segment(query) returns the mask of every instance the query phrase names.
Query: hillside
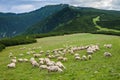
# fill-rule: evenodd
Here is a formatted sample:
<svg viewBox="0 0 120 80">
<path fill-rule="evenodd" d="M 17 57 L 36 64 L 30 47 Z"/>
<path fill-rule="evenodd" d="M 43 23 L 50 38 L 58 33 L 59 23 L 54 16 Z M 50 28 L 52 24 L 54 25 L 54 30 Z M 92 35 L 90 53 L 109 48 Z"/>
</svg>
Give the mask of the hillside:
<svg viewBox="0 0 120 80">
<path fill-rule="evenodd" d="M 69 5 L 63 4 L 65 5 L 59 4 L 61 5 L 50 5 L 46 6 L 34 11 L 27 13 L 18 14 L 12 13 L 0 13 L 0 37 L 10 36 L 14 36 L 22 33 L 30 26 L 37 23 L 37 22 L 42 20 L 51 15 L 57 12 L 58 11 L 59 11 L 68 6 Z"/>
<path fill-rule="evenodd" d="M 49 37 L 37 39 L 37 43 L 36 43 L 25 45 L 14 46 L 8 47 L 0 53 L 0 80 L 43 80 L 119 80 L 120 78 L 120 74 L 119 76 L 120 69 L 119 65 L 120 61 L 119 59 L 120 53 L 119 55 L 120 48 L 119 42 L 120 44 L 120 37 L 116 36 L 105 35 L 91 34 L 74 34 L 70 35 L 58 36 L 53 37 Z M 55 49 L 62 49 L 60 48 L 67 49 L 65 48 L 70 49 L 70 47 L 74 47 L 90 45 L 93 44 L 98 44 L 100 49 L 94 53 L 93 52 L 92 59 L 90 60 L 85 61 L 83 60 L 75 60 L 74 55 L 76 53 L 78 53 L 80 56 L 81 57 L 84 55 L 86 55 L 87 57 L 86 50 L 82 50 L 75 52 L 72 56 L 72 54 L 60 55 L 67 58 L 69 60 L 65 61 L 61 61 L 66 68 L 67 69 L 63 69 L 63 72 L 49 72 L 45 69 L 41 69 L 37 67 L 33 67 L 28 60 L 28 62 L 17 62 L 15 68 L 9 68 L 8 69 L 7 64 L 9 64 L 12 57 L 10 58 L 8 57 L 11 52 L 14 54 L 12 55 L 18 57 L 15 59 L 22 59 L 26 58 L 26 59 L 30 60 L 31 57 L 33 57 L 33 54 L 27 54 L 30 52 L 40 53 L 40 51 L 44 51 L 44 52 L 40 57 L 41 58 L 47 57 L 46 55 L 46 51 L 51 51 L 50 55 L 55 55 L 51 52 Z M 109 52 L 113 55 L 110 57 L 104 57 L 104 52 Z M 105 49 L 104 44 L 112 44 L 112 48 L 106 48 Z M 50 60 L 57 62 L 58 61 L 57 58 L 51 58 Z M 35 58 L 36 61 L 39 62 L 39 56 L 38 58 Z M 23 54 L 22 56 L 20 55 Z"/>
<path fill-rule="evenodd" d="M 27 13 L 16 14 L 14 13 L 0 13 L 0 38 L 4 37 L 8 37 L 25 34 L 30 34 L 47 33 L 59 33 L 63 32 L 64 33 L 69 32 L 67 33 L 82 32 L 87 32 L 92 33 L 90 32 L 95 32 L 100 28 L 95 27 L 93 20 L 95 17 L 100 16 L 100 21 L 99 21 L 96 23 L 102 27 L 102 28 L 106 28 L 116 30 L 120 30 L 120 24 L 119 26 L 120 16 L 120 11 L 104 10 L 97 9 L 93 8 L 85 7 L 76 7 L 65 4 L 60 4 L 58 5 L 50 5 L 46 6 L 34 11 Z"/>
<path fill-rule="evenodd" d="M 104 28 L 108 28 L 115 29 L 119 30 L 120 26 L 119 28 L 119 19 L 120 15 L 119 14 L 120 12 L 118 11 L 101 10 L 92 8 L 77 7 L 69 6 L 60 11 L 48 17 L 44 20 L 39 22 L 36 24 L 32 26 L 27 29 L 26 34 L 33 34 L 40 33 L 57 32 L 67 32 L 71 33 L 78 32 L 94 32 L 98 30 L 100 28 L 96 28 L 94 24 L 93 19 L 98 16 L 102 16 L 100 17 L 100 21 L 96 22 L 99 23 L 97 24 L 103 27 Z M 104 20 L 112 20 L 110 21 L 114 23 L 114 24 L 110 26 L 108 24 L 102 23 Z M 118 20 L 116 23 L 115 20 Z"/>
</svg>

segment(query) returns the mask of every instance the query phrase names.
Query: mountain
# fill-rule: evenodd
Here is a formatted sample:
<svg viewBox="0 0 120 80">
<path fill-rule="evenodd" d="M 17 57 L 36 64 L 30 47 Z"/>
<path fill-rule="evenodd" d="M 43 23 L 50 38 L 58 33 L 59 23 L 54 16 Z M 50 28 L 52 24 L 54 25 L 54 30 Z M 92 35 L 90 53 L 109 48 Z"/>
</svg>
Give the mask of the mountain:
<svg viewBox="0 0 120 80">
<path fill-rule="evenodd" d="M 12 13 L 0 13 L 0 37 L 10 36 L 14 36 L 22 33 L 29 27 L 32 25 L 37 23 L 38 22 L 43 20 L 49 16 L 59 11 L 68 6 L 67 4 L 61 4 L 59 5 L 50 5 L 46 6 L 34 11 L 27 13 L 18 14 Z"/>
<path fill-rule="evenodd" d="M 11 13 L 0 13 L 0 38 L 3 37 L 9 37 L 22 34 L 32 34 L 57 32 L 59 33 L 63 32 L 67 32 L 71 33 L 76 32 L 93 32 L 98 30 L 99 28 L 95 27 L 95 25 L 93 21 L 93 18 L 100 16 L 100 20 L 96 22 L 97 24 L 97 25 L 101 26 L 101 28 L 106 28 L 116 30 L 120 30 L 120 11 L 104 10 L 97 9 L 93 8 L 85 7 L 74 7 L 67 4 L 61 4 L 57 5 L 48 5 L 37 10 L 31 12 L 19 14 Z"/>
<path fill-rule="evenodd" d="M 101 16 L 100 21 L 99 21 L 96 23 L 104 28 L 107 28 L 120 30 L 120 23 L 119 25 L 120 19 L 120 11 L 103 10 L 97 9 L 86 7 L 78 7 L 68 6 L 66 7 L 60 11 L 56 12 L 55 14 L 51 15 L 42 21 L 39 21 L 37 24 L 33 25 L 27 29 L 25 33 L 28 34 L 46 33 L 51 32 L 71 32 L 69 33 L 76 32 L 93 32 L 97 30 L 99 29 L 97 28 L 96 28 L 93 22 L 93 18 L 98 17 L 96 16 Z M 113 25 L 108 25 L 109 23 Z M 107 23 L 104 22 L 107 21 Z M 117 19 L 117 23 L 116 21 Z"/>
</svg>

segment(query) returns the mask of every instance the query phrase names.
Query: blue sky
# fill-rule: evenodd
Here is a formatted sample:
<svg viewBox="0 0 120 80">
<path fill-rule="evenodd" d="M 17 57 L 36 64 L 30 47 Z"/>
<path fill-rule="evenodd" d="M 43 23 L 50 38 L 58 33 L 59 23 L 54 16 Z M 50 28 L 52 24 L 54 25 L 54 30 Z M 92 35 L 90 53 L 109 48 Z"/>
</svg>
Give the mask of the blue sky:
<svg viewBox="0 0 120 80">
<path fill-rule="evenodd" d="M 101 9 L 114 10 L 119 10 L 120 12 L 120 0 L 0 0 L 0 12 L 7 12 L 20 13 L 32 11 L 40 8 L 46 5 L 53 5 L 62 3 L 65 4 L 69 4 L 75 6 L 88 7 L 92 7 Z"/>
</svg>

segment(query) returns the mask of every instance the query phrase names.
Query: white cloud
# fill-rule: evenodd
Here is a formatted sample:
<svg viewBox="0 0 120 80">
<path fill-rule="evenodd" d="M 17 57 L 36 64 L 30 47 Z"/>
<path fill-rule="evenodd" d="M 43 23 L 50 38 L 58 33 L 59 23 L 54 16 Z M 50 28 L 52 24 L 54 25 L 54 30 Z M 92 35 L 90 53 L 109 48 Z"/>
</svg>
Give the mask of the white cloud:
<svg viewBox="0 0 120 80">
<path fill-rule="evenodd" d="M 40 8 L 46 5 L 50 5 L 61 4 L 61 3 L 65 4 L 69 4 L 74 6 L 87 7 L 92 7 L 101 9 L 114 10 L 119 10 L 120 12 L 120 0 L 16 0 L 12 1 L 12 0 L 11 1 L 5 0 L 0 0 L 0 12 L 11 12 L 20 13 L 32 11 L 36 9 Z"/>
<path fill-rule="evenodd" d="M 12 11 L 18 13 L 27 12 L 31 11 L 35 9 L 35 6 L 30 4 L 25 4 L 23 5 L 16 5 L 11 7 L 10 11 Z"/>
</svg>

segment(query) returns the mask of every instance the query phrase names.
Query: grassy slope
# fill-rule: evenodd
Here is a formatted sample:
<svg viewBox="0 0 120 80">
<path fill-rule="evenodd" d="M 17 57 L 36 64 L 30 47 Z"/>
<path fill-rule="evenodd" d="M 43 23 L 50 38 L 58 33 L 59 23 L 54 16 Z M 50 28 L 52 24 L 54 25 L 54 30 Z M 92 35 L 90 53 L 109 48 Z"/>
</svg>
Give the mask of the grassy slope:
<svg viewBox="0 0 120 80">
<path fill-rule="evenodd" d="M 97 18 L 93 18 L 93 23 L 96 25 L 94 26 L 100 30 L 97 31 L 111 31 L 116 32 L 120 32 L 119 30 L 110 29 L 106 28 L 103 28 L 97 24 L 97 21 L 100 21 L 100 16 L 95 17 Z"/>
<path fill-rule="evenodd" d="M 0 53 L 0 80 L 119 80 L 120 78 L 120 64 L 119 55 L 120 57 L 119 51 L 120 53 L 119 47 L 120 49 L 120 37 L 116 36 L 101 35 L 95 34 L 75 34 L 71 35 L 59 36 L 54 37 L 50 37 L 38 39 L 38 43 L 17 46 L 9 47 L 1 52 Z M 29 63 L 18 63 L 16 67 L 16 69 L 9 69 L 5 66 L 9 63 L 10 59 L 8 57 L 9 52 L 12 52 L 18 57 L 19 52 L 20 53 L 24 53 L 28 50 L 21 50 L 18 48 L 25 47 L 29 48 L 36 47 L 42 47 L 41 49 L 45 51 L 49 49 L 50 50 L 61 47 L 64 47 L 64 45 L 70 45 L 74 46 L 79 45 L 95 44 L 98 43 L 100 44 L 100 51 L 96 52 L 93 56 L 92 60 L 88 61 L 75 61 L 73 56 L 69 55 L 67 55 L 68 59 L 68 61 L 63 63 L 66 67 L 67 69 L 62 73 L 46 73 L 48 72 L 43 70 L 41 71 L 37 68 L 32 68 L 31 64 Z M 106 50 L 107 51 L 111 52 L 113 56 L 110 58 L 104 58 L 103 54 Z M 103 43 L 104 45 L 105 43 L 109 43 L 113 44 L 113 45 L 112 49 L 107 49 L 103 47 Z M 86 54 L 85 50 L 80 52 L 80 55 Z M 24 57 L 30 57 L 25 54 Z M 94 73 L 97 71 L 98 71 L 98 73 Z M 40 50 L 35 50 L 38 51 Z"/>
</svg>

